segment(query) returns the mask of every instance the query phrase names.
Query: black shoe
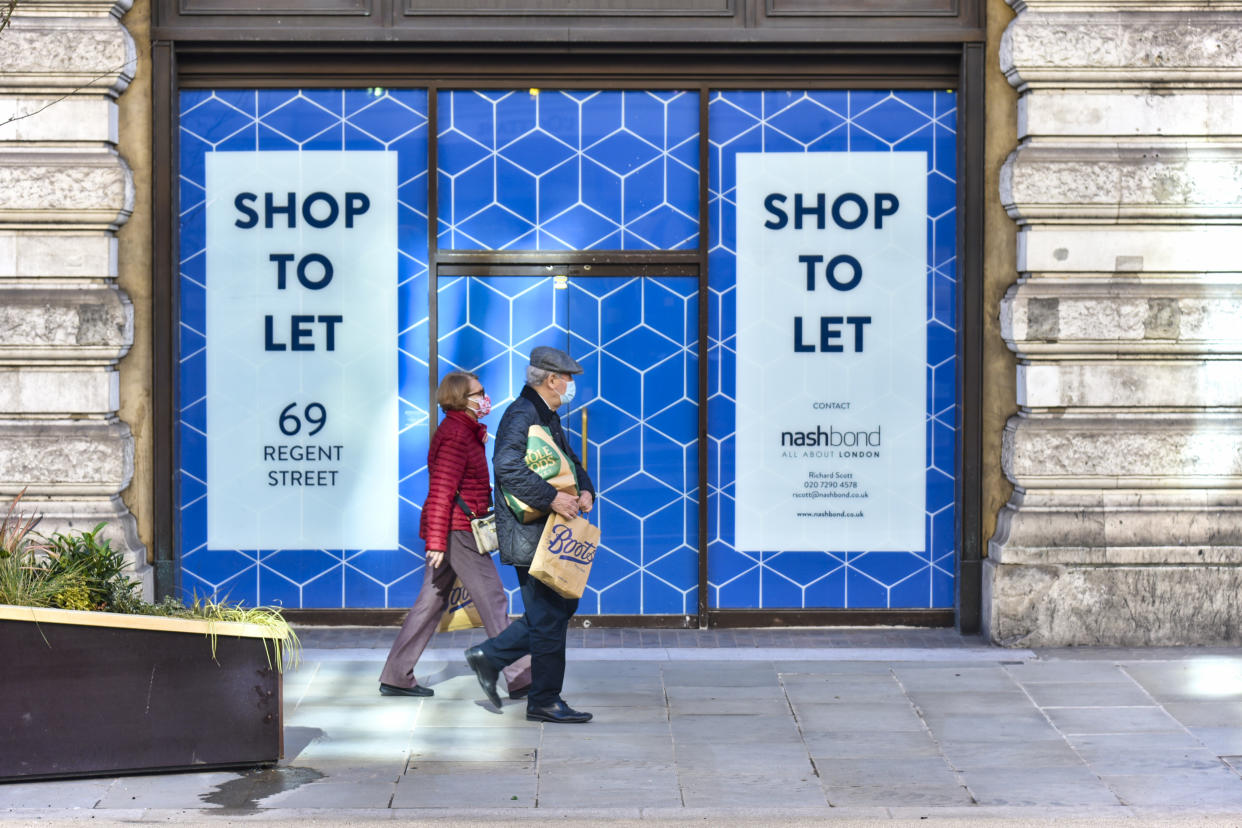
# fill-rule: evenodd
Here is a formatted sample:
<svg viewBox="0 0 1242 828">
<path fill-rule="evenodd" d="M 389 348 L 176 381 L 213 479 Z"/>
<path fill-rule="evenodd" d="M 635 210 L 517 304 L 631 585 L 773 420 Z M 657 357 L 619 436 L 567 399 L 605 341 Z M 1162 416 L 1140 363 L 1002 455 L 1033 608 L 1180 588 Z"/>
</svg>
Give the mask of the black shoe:
<svg viewBox="0 0 1242 828">
<path fill-rule="evenodd" d="M 406 688 L 391 685 L 384 683 L 380 683 L 380 694 L 387 696 L 405 696 L 428 697 L 434 696 L 434 689 L 416 685 Z"/>
<path fill-rule="evenodd" d="M 464 655 L 467 663 L 475 674 L 481 687 L 493 705 L 499 709 L 502 703 L 496 688 L 496 684 L 499 676 L 499 671 L 492 667 L 482 649 L 476 645 L 465 650 Z"/>
<path fill-rule="evenodd" d="M 528 697 L 530 689 L 530 684 L 516 689 L 510 689 L 508 693 L 509 698 L 513 700 L 520 700 Z"/>
<path fill-rule="evenodd" d="M 535 721 L 555 723 L 587 723 L 593 718 L 592 713 L 577 711 L 571 708 L 561 699 L 551 705 L 543 707 L 534 707 L 528 706 L 526 716 L 527 721 Z"/>
</svg>

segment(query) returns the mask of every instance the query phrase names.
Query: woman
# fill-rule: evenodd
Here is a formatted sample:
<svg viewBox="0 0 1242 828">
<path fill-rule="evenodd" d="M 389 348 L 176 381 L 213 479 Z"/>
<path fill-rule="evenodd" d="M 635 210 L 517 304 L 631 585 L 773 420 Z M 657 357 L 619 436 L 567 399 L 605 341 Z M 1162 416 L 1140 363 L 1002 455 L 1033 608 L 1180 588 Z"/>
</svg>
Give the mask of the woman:
<svg viewBox="0 0 1242 828">
<path fill-rule="evenodd" d="M 428 455 L 429 487 L 420 522 L 420 536 L 425 544 L 427 560 L 422 588 L 392 647 L 380 678 L 380 694 L 396 696 L 433 696 L 434 690 L 417 684 L 413 670 L 447 607 L 456 577 L 470 593 L 489 637 L 497 635 L 508 626 L 507 599 L 490 555 L 479 554 L 470 526 L 470 519 L 455 500 L 458 494 L 476 516 L 490 511 L 491 487 L 485 452 L 488 428 L 478 420 L 490 412 L 491 402 L 476 374 L 455 370 L 444 377 L 437 391 L 437 403 L 445 414 L 431 442 Z M 528 658 L 505 669 L 510 698 L 525 698 L 531 680 Z"/>
</svg>

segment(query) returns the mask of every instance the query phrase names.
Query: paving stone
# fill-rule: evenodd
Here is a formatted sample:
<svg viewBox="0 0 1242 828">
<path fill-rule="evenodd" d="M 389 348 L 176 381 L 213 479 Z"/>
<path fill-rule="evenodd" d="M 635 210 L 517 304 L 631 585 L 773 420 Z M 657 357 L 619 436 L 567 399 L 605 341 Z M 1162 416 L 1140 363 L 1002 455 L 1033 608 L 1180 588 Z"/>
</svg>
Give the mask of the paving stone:
<svg viewBox="0 0 1242 828">
<path fill-rule="evenodd" d="M 1044 711 L 1057 729 L 1066 734 L 1083 733 L 1113 733 L 1179 731 L 1183 729 L 1168 713 L 1158 707 L 1066 707 L 1062 708 L 1048 708 Z"/>
<path fill-rule="evenodd" d="M 776 671 L 783 677 L 804 676 L 811 678 L 822 676 L 829 677 L 883 677 L 892 678 L 892 664 L 882 660 L 850 661 L 824 661 L 811 664 L 803 660 L 777 660 L 772 663 Z"/>
<path fill-rule="evenodd" d="M 132 808 L 183 808 L 188 803 L 197 803 L 202 807 L 201 795 L 211 792 L 222 783 L 239 778 L 239 774 L 231 772 L 215 772 L 211 773 L 188 773 L 162 774 L 122 777 L 115 780 L 92 807 L 99 809 Z"/>
<path fill-rule="evenodd" d="M 262 809 L 275 808 L 388 809 L 397 786 L 397 782 L 377 783 L 319 781 L 264 798 L 258 803 Z"/>
<path fill-rule="evenodd" d="M 1234 810 L 1242 808 L 1242 780 L 1234 773 L 1224 770 L 1170 771 L 1152 774 L 1106 776 L 1102 778 L 1126 805 L 1157 806 L 1173 809 L 1193 808 Z"/>
<path fill-rule="evenodd" d="M 987 692 L 975 694 L 956 692 L 932 691 L 909 691 L 909 700 L 926 716 L 935 716 L 955 714 L 978 713 L 993 715 L 1003 712 L 1016 711 L 1025 713 L 1036 709 L 1027 695 L 1020 689 L 1015 687 L 1011 692 Z"/>
<path fill-rule="evenodd" d="M 799 727 L 804 733 L 817 732 L 848 732 L 852 731 L 871 732 L 877 731 L 894 732 L 920 732 L 924 730 L 923 724 L 909 702 L 894 703 L 856 704 L 835 703 L 831 704 L 800 704 L 795 706 Z"/>
<path fill-rule="evenodd" d="M 523 762 L 411 762 L 409 770 L 399 781 L 392 802 L 392 808 L 453 808 L 468 803 L 471 808 L 534 807 L 538 780 L 533 758 Z"/>
<path fill-rule="evenodd" d="M 1004 666 L 1005 671 L 1023 686 L 1040 683 L 1108 683 L 1130 685 L 1134 683 L 1119 665 L 1110 662 L 1092 663 L 1080 661 L 1039 661 Z"/>
<path fill-rule="evenodd" d="M 965 787 L 952 787 L 907 785 L 888 786 L 824 787 L 825 794 L 831 805 L 837 807 L 880 805 L 891 807 L 913 806 L 938 807 L 963 806 L 973 804 L 973 799 Z"/>
<path fill-rule="evenodd" d="M 1126 663 L 1124 670 L 1159 702 L 1190 701 L 1242 701 L 1242 658 L 1209 657 L 1183 658 L 1176 661 L 1153 663 Z"/>
<path fill-rule="evenodd" d="M 864 759 L 852 758 L 816 759 L 815 766 L 826 787 L 849 787 L 906 784 L 928 786 L 953 787 L 960 785 L 959 779 L 942 757 L 898 758 L 880 758 Z"/>
<path fill-rule="evenodd" d="M 752 715 L 769 717 L 792 716 L 788 700 L 781 698 L 719 698 L 712 694 L 704 693 L 700 698 L 692 698 L 670 699 L 669 708 L 671 716 L 676 717 L 690 715 Z"/>
<path fill-rule="evenodd" d="M 1223 767 L 1223 760 L 1213 752 L 1204 748 L 1192 748 L 1176 750 L 1118 750 L 1113 747 L 1098 747 L 1079 747 L 1078 753 L 1094 773 L 1100 776 L 1152 774 L 1164 771 L 1173 772 L 1184 770 L 1214 770 Z"/>
<path fill-rule="evenodd" d="M 774 800 L 778 800 L 782 808 L 824 808 L 827 804 L 823 789 L 808 764 L 803 775 L 751 773 L 737 772 L 723 776 L 717 773 L 679 770 L 678 777 L 682 799 L 686 808 L 736 808 L 761 810 L 771 808 Z"/>
<path fill-rule="evenodd" d="M 1154 704 L 1153 698 L 1140 687 L 1132 682 L 1124 684 L 1114 682 L 1104 683 L 1059 682 L 1031 683 L 1026 689 L 1036 704 L 1041 707 L 1093 707 L 1148 706 Z"/>
<path fill-rule="evenodd" d="M 285 726 L 312 727 L 333 735 L 376 733 L 409 732 L 419 718 L 423 700 L 402 697 L 373 700 L 369 705 L 333 707 L 330 703 L 303 704 L 298 710 L 285 714 Z"/>
<path fill-rule="evenodd" d="M 779 683 L 774 665 L 766 663 L 732 663 L 699 662 L 695 663 L 673 663 L 664 665 L 662 672 L 665 685 L 669 687 L 676 686 L 703 687 L 750 686 L 778 686 Z"/>
<path fill-rule="evenodd" d="M 1175 702 L 1163 704 L 1164 709 L 1179 722 L 1186 727 L 1219 727 L 1242 728 L 1242 701 L 1200 701 L 1198 702 Z"/>
<path fill-rule="evenodd" d="M 1053 806 L 1118 805 L 1117 798 L 1099 778 L 1084 766 L 1070 768 L 1012 768 L 969 770 L 962 773 L 965 784 L 979 804 L 1017 806 L 1049 805 Z"/>
<path fill-rule="evenodd" d="M 334 738 L 327 736 L 309 743 L 295 758 L 297 765 L 314 767 L 319 762 L 372 764 L 377 763 L 388 765 L 395 763 L 404 763 L 409 753 L 410 737 L 404 733 L 402 736 L 392 735 L 387 738 L 380 736 L 365 738 Z"/>
<path fill-rule="evenodd" d="M 907 692 L 927 691 L 979 693 L 1008 691 L 1016 686 L 1015 681 L 1000 666 L 983 666 L 916 668 L 903 664 L 894 666 L 893 671 Z"/>
<path fill-rule="evenodd" d="M 703 715 L 682 715 L 671 718 L 670 724 L 674 740 L 678 743 L 725 741 L 744 746 L 752 742 L 784 740 L 799 741 L 798 731 L 791 716 Z"/>
<path fill-rule="evenodd" d="M 897 731 L 872 733 L 846 732 L 822 732 L 804 733 L 803 738 L 811 755 L 816 758 L 849 758 L 888 757 L 896 759 L 932 756 L 940 756 L 940 750 L 931 736 L 924 731 Z"/>
<path fill-rule="evenodd" d="M 541 763 L 537 804 L 541 808 L 572 808 L 593 807 L 598 808 L 631 807 L 638 804 L 642 807 L 682 807 L 682 800 L 675 769 L 672 765 L 620 766 L 610 763 L 582 763 L 545 768 Z"/>
<path fill-rule="evenodd" d="M 599 759 L 637 761 L 657 763 L 670 763 L 674 760 L 672 740 L 667 732 L 658 736 L 617 735 L 613 734 L 573 736 L 546 735 L 538 751 L 542 761 L 575 761 L 583 759 Z"/>
<path fill-rule="evenodd" d="M 966 735 L 974 742 L 1004 742 L 1045 741 L 1056 738 L 1060 735 L 1040 712 L 1033 710 L 1028 712 L 1015 712 L 998 715 L 968 714 L 926 715 L 923 719 L 937 740 L 960 738 Z"/>
<path fill-rule="evenodd" d="M 490 728 L 480 727 L 459 727 L 419 728 L 412 734 L 408 744 L 408 754 L 413 759 L 449 761 L 518 761 L 538 748 L 543 737 L 538 726 L 531 727 Z"/>
<path fill-rule="evenodd" d="M 872 677 L 852 676 L 827 676 L 785 675 L 781 678 L 785 694 L 793 703 L 889 703 L 905 701 L 906 696 L 901 687 L 891 675 L 885 674 Z"/>
<path fill-rule="evenodd" d="M 984 770 L 990 768 L 1055 768 L 1082 767 L 1084 762 L 1065 740 L 1059 737 L 1054 739 L 1036 740 L 1021 740 L 1013 742 L 979 742 L 954 739 L 945 739 L 939 743 L 940 749 L 954 767 L 960 770 Z M 965 739 L 971 734 L 964 734 Z"/>
<path fill-rule="evenodd" d="M 1192 737 L 1202 743 L 1205 747 L 1218 755 L 1242 755 L 1242 728 L 1234 727 L 1191 727 L 1187 729 Z"/>
<path fill-rule="evenodd" d="M 786 695 L 785 690 L 778 681 L 764 684 L 735 686 L 670 685 L 663 691 L 671 703 L 686 703 L 706 700 L 721 701 L 748 701 L 752 702 L 767 701 L 785 703 Z"/>
<path fill-rule="evenodd" d="M 679 770 L 706 772 L 711 771 L 730 776 L 740 773 L 745 774 L 761 768 L 767 773 L 779 773 L 784 775 L 799 776 L 812 772 L 813 766 L 808 752 L 800 743 L 787 741 L 777 742 L 754 742 L 741 746 L 723 741 L 714 743 L 694 744 L 678 743 L 675 748 L 676 762 Z"/>
<path fill-rule="evenodd" d="M 1140 751 L 1144 750 L 1171 751 L 1186 749 L 1196 749 L 1203 746 L 1197 738 L 1188 731 L 1183 730 L 1175 732 L 1150 732 L 1107 734 L 1069 734 L 1064 738 L 1075 750 L 1100 748 L 1117 751 Z"/>
<path fill-rule="evenodd" d="M 390 761 L 377 760 L 366 763 L 325 759 L 315 759 L 313 763 L 283 760 L 279 766 L 294 771 L 313 771 L 321 775 L 323 780 L 329 782 L 397 782 L 405 771 L 409 760 L 408 754 L 403 754 L 390 756 Z"/>
<path fill-rule="evenodd" d="M 649 706 L 640 707 L 608 706 L 596 706 L 589 697 L 582 700 L 573 700 L 568 702 L 573 708 L 592 713 L 593 719 L 584 725 L 592 729 L 605 725 L 622 724 L 628 722 L 638 723 L 655 726 L 667 725 L 669 718 L 668 708 Z M 532 726 L 548 729 L 562 729 L 579 726 L 579 724 L 563 724 L 530 722 Z M 524 721 L 525 715 L 524 709 L 519 714 Z"/>
</svg>

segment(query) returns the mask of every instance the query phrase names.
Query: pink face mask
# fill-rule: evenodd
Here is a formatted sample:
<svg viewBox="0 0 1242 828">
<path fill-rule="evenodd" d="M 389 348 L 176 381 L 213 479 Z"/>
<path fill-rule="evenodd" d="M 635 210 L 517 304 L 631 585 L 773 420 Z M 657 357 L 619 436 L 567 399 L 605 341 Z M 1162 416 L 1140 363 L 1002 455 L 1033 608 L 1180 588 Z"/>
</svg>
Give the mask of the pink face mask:
<svg viewBox="0 0 1242 828">
<path fill-rule="evenodd" d="M 486 393 L 477 398 L 473 397 L 471 399 L 477 401 L 477 407 L 474 411 L 479 418 L 487 416 L 491 411 L 492 405 L 490 398 Z"/>
</svg>

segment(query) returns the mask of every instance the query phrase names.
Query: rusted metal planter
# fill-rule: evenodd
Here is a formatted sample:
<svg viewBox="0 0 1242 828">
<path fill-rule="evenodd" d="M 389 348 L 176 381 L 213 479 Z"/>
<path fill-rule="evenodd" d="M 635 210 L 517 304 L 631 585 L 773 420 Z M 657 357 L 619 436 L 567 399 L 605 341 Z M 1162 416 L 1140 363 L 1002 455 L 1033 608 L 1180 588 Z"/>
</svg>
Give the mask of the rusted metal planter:
<svg viewBox="0 0 1242 828">
<path fill-rule="evenodd" d="M 270 631 L 256 625 L 0 605 L 0 781 L 26 780 L 251 765 L 275 762 L 282 755 L 282 683 L 271 649 Z M 211 635 L 217 641 L 213 658 Z"/>
</svg>

